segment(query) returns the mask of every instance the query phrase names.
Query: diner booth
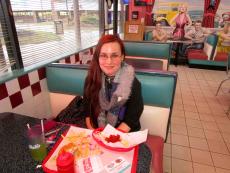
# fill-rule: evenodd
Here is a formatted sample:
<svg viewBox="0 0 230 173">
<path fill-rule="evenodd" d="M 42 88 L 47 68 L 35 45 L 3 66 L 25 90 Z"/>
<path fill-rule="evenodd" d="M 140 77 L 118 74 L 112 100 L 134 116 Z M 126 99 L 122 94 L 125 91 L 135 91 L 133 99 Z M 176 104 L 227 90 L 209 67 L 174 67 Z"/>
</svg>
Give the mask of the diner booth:
<svg viewBox="0 0 230 173">
<path fill-rule="evenodd" d="M 187 83 L 184 79 L 187 74 L 182 74 L 185 68 L 190 68 L 189 73 L 198 68 L 212 70 L 226 71 L 227 76 L 230 64 L 230 52 L 220 52 L 218 48 L 221 44 L 219 33 L 227 19 L 223 19 L 219 24 L 214 17 L 217 13 L 218 7 L 222 8 L 223 16 L 227 14 L 220 0 L 202 0 L 202 15 L 195 14 L 187 9 L 193 23 L 196 19 L 202 20 L 202 27 L 211 31 L 204 39 L 204 47 L 200 49 L 189 49 L 185 55 L 181 55 L 181 49 L 184 44 L 191 44 L 192 40 L 173 39 L 172 34 L 174 27 L 170 25 L 170 21 L 176 14 L 181 3 L 191 4 L 189 0 L 180 3 L 167 1 L 163 3 L 158 0 L 122 0 L 118 9 L 118 0 L 98 0 L 100 12 L 99 19 L 99 35 L 108 34 L 118 34 L 123 39 L 126 53 L 125 62 L 134 67 L 136 76 L 141 84 L 141 89 L 144 105 L 144 109 L 140 118 L 141 128 L 137 136 L 143 134 L 147 128 L 147 138 L 143 142 L 147 147 L 149 154 L 144 158 L 140 158 L 138 151 L 142 144 L 137 144 L 133 147 L 122 148 L 107 146 L 96 138 L 102 129 L 91 131 L 81 127 L 84 117 L 75 112 L 78 116 L 75 123 L 56 122 L 55 118 L 61 114 L 70 114 L 75 104 L 76 98 L 83 97 L 84 83 L 99 37 L 91 44 L 87 44 L 91 37 L 81 45 L 73 43 L 77 48 L 69 52 L 72 43 L 68 42 L 73 36 L 74 29 L 70 31 L 68 37 L 65 37 L 74 21 L 73 15 L 77 10 L 70 6 L 69 2 L 52 2 L 52 9 L 47 8 L 42 16 L 44 9 L 24 13 L 15 0 L 9 0 L 0 3 L 1 9 L 7 17 L 0 16 L 7 20 L 1 28 L 5 32 L 0 33 L 0 65 L 4 62 L 7 66 L 0 73 L 0 131 L 1 145 L 0 172 L 58 172 L 59 168 L 67 172 L 73 162 L 66 165 L 58 161 L 59 154 L 66 148 L 71 147 L 72 143 L 78 140 L 80 144 L 87 143 L 88 148 L 74 148 L 75 158 L 80 158 L 80 153 L 83 159 L 77 167 L 86 167 L 90 163 L 94 168 L 103 170 L 107 172 L 141 172 L 161 173 L 166 172 L 166 167 L 170 165 L 170 172 L 175 172 L 178 168 L 171 168 L 171 164 L 175 164 L 173 159 L 180 159 L 185 162 L 191 161 L 195 171 L 197 160 L 203 164 L 202 170 L 214 166 L 215 170 L 222 169 L 226 172 L 230 170 L 228 164 L 217 164 L 216 160 L 212 161 L 211 155 L 206 150 L 206 143 L 200 148 L 198 142 L 191 142 L 195 137 L 214 137 L 206 135 L 206 130 L 216 130 L 214 126 L 224 131 L 220 138 L 224 138 L 223 150 L 209 147 L 212 155 L 225 154 L 225 161 L 230 161 L 229 129 L 226 124 L 230 121 L 222 117 L 217 120 L 225 123 L 226 126 L 222 127 L 215 125 L 213 117 L 209 118 L 204 112 L 200 113 L 189 109 L 192 113 L 188 115 L 185 114 L 187 108 L 179 97 L 186 95 L 180 88 Z M 60 50 L 61 54 L 50 57 L 41 62 L 23 67 L 22 56 L 23 51 L 33 49 L 23 45 L 20 50 L 18 36 L 27 25 L 23 16 L 34 13 L 29 21 L 48 16 L 47 22 L 56 16 L 54 24 L 56 31 L 61 29 L 61 33 L 56 33 L 52 44 L 38 47 L 39 50 L 45 50 L 49 56 Z M 40 138 L 46 141 L 47 150 L 38 152 L 39 158 L 30 153 L 29 149 L 33 150 L 33 146 L 27 138 L 33 133 L 27 132 L 34 128 L 40 129 Z M 153 41 L 153 32 L 159 20 L 167 35 L 167 41 Z M 2 41 L 11 41 L 14 48 L 11 52 L 17 59 L 12 61 L 9 53 L 9 61 L 3 62 L 4 52 L 10 51 L 8 47 L 4 45 L 1 51 Z M 87 11 L 80 9 L 86 4 L 82 3 L 78 9 L 83 17 L 78 22 L 88 29 L 90 21 L 84 22 Z M 54 52 L 52 46 L 61 39 L 65 40 L 69 44 L 66 51 L 60 44 Z M 194 153 L 187 153 L 186 149 L 193 150 L 198 150 L 210 159 L 198 159 Z M 194 135 L 189 137 L 191 148 L 186 146 L 189 141 L 182 144 L 175 139 L 180 137 L 186 140 L 185 134 Z M 203 119 L 212 121 L 209 125 L 198 123 L 202 118 L 203 114 Z M 139 160 L 150 160 L 147 165 L 139 165 Z M 220 84 L 219 89 L 215 84 L 215 89 L 221 90 L 221 85 L 229 79 L 229 77 Z M 220 96 L 229 102 L 226 92 Z M 198 134 L 201 130 L 188 131 L 198 126 L 203 131 Z M 175 129 L 187 124 L 192 127 L 188 128 Z M 93 147 L 94 157 L 87 157 Z M 53 7 L 57 9 L 62 8 L 67 6 L 67 10 L 55 11 Z M 199 94 L 196 84 L 189 83 Z M 12 4 L 14 15 L 21 14 L 13 19 L 11 7 Z M 187 32 L 193 29 L 190 25 L 184 30 Z M 182 147 L 183 153 L 176 153 L 177 149 Z M 35 28 L 41 29 L 42 25 L 36 24 Z M 178 120 L 179 126 L 170 122 Z M 186 173 L 186 167 L 181 167 L 182 172 Z M 118 29 L 118 22 L 123 21 L 122 25 Z M 31 56 L 45 53 L 34 52 Z M 212 81 L 208 81 L 207 87 L 211 85 Z M 5 34 L 6 30 L 9 34 L 9 39 Z M 163 6 L 171 9 L 162 10 Z M 90 9 L 88 13 L 95 15 Z M 83 34 L 87 38 L 88 31 Z M 194 103 L 192 107 L 200 107 Z M 80 41 L 84 38 L 75 37 Z M 44 29 L 50 31 L 50 26 Z M 30 36 L 33 31 L 27 31 Z M 183 90 L 189 93 L 189 88 Z M 61 20 L 67 16 L 68 20 Z M 77 30 L 76 35 L 82 33 Z M 180 116 L 174 118 L 175 113 Z M 209 96 L 210 100 L 215 96 Z M 192 119 L 189 125 L 189 117 Z M 111 165 L 115 166 L 112 171 Z M 79 27 L 77 23 L 73 25 Z M 194 5 L 193 9 L 198 7 Z"/>
<path fill-rule="evenodd" d="M 125 23 L 124 38 L 125 40 L 129 40 L 147 42 L 154 42 L 152 32 L 155 28 L 156 22 L 160 22 L 164 30 L 166 31 L 168 39 L 169 40 L 165 42 L 181 44 L 188 44 L 188 41 L 180 40 L 172 40 L 172 32 L 175 28 L 169 25 L 173 15 L 175 15 L 180 3 L 188 3 L 188 1 L 171 3 L 171 2 L 162 3 L 157 1 L 152 0 L 134 1 L 129 2 L 129 11 L 128 16 L 129 20 Z M 213 17 L 214 15 L 218 16 L 217 11 L 220 1 L 217 1 L 213 8 L 215 10 L 205 10 L 203 15 L 198 16 L 194 14 L 192 10 L 189 14 L 193 23 L 197 20 L 201 20 L 203 29 L 208 31 L 210 36 L 203 41 L 204 45 L 204 49 L 192 49 L 186 52 L 186 56 L 180 56 L 176 49 L 176 53 L 171 55 L 171 61 L 178 65 L 178 61 L 182 63 L 187 63 L 191 67 L 197 67 L 215 69 L 225 69 L 228 73 L 229 63 L 229 54 L 227 51 L 223 52 L 216 47 L 221 44 L 221 40 L 219 37 L 219 32 L 223 26 L 223 23 L 229 19 L 221 19 L 218 17 Z M 205 1 L 205 5 L 204 9 L 209 8 L 212 1 Z M 192 29 L 193 26 L 189 27 L 186 27 L 185 32 L 187 32 Z M 171 11 L 169 10 L 164 10 L 165 6 L 172 7 Z M 218 26 L 217 22 L 218 18 L 222 22 Z M 157 6 L 154 9 L 154 4 Z M 188 8 L 189 11 L 189 5 Z"/>
</svg>

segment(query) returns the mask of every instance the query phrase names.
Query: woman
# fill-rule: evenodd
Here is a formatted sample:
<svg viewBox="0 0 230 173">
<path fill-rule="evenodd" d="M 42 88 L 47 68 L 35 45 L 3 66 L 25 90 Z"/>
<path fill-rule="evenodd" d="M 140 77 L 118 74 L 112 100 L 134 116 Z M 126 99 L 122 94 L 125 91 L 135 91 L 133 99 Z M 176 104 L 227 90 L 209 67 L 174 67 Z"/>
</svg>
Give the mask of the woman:
<svg viewBox="0 0 230 173">
<path fill-rule="evenodd" d="M 230 22 L 226 22 L 224 25 L 223 30 L 219 32 L 219 37 L 218 41 L 217 50 L 219 52 L 229 53 L 230 51 Z"/>
<path fill-rule="evenodd" d="M 143 102 L 141 92 L 141 85 L 135 76 L 134 68 L 124 62 L 125 53 L 125 49 L 122 41 L 118 36 L 110 35 L 104 35 L 99 41 L 96 48 L 90 67 L 85 83 L 84 92 L 84 97 L 87 103 L 86 118 L 86 122 L 87 128 L 92 129 L 100 127 L 104 127 L 109 124 L 125 132 L 136 131 L 140 129 L 140 124 L 139 119 L 143 110 Z"/>
<path fill-rule="evenodd" d="M 183 39 L 185 34 L 185 25 L 191 26 L 192 22 L 188 14 L 187 13 L 187 8 L 185 4 L 181 4 L 178 8 L 179 12 L 176 16 L 174 16 L 170 22 L 171 26 L 174 22 L 175 23 L 175 27 L 176 26 L 173 32 L 173 38 L 176 39 Z"/>
<path fill-rule="evenodd" d="M 156 23 L 156 27 L 155 28 L 152 32 L 153 40 L 155 41 L 159 41 L 163 42 L 167 41 L 167 33 L 163 30 L 161 26 L 161 22 L 157 21 Z"/>
</svg>

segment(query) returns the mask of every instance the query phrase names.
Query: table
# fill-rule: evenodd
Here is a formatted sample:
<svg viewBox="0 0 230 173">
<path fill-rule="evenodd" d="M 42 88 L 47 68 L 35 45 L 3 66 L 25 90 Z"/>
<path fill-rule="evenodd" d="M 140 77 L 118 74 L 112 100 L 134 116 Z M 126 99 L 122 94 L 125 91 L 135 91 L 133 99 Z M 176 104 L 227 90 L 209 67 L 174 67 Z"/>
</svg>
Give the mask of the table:
<svg viewBox="0 0 230 173">
<path fill-rule="evenodd" d="M 33 160 L 30 154 L 28 146 L 26 142 L 26 132 L 27 128 L 26 124 L 29 123 L 31 126 L 40 123 L 40 119 L 35 118 L 22 115 L 14 113 L 0 113 L 0 140 L 1 138 L 0 146 L 1 150 L 0 159 L 0 172 L 3 173 L 32 173 L 41 173 L 43 172 L 42 168 L 36 168 L 37 165 L 42 163 Z M 144 144 L 140 144 L 138 154 L 137 172 L 148 172 L 150 168 L 151 154 L 150 149 Z M 55 140 L 56 142 L 60 136 L 64 131 L 68 129 L 69 125 L 63 125 L 58 134 Z M 52 148 L 53 144 L 48 147 L 48 152 Z"/>
<path fill-rule="evenodd" d="M 36 166 L 41 163 L 35 161 L 31 158 L 27 143 L 26 142 L 26 136 L 25 131 L 26 133 L 27 128 L 26 124 L 28 123 L 32 125 L 38 123 L 40 123 L 40 120 L 35 118 L 25 116 L 13 113 L 0 113 L 0 140 L 1 138 L 0 146 L 1 150 L 0 159 L 0 172 L 3 173 L 23 173 L 27 172 L 28 173 L 33 172 L 35 173 L 40 172 L 44 172 L 40 169 L 36 169 Z"/>
<path fill-rule="evenodd" d="M 166 70 L 167 72 L 168 66 L 168 59 L 152 58 L 139 57 L 131 56 L 126 56 L 125 58 L 125 62 L 130 65 L 132 65 L 135 69 L 140 70 Z"/>
<path fill-rule="evenodd" d="M 175 60 L 175 64 L 177 67 L 179 60 L 179 52 L 183 45 L 184 44 L 192 44 L 193 43 L 192 40 L 167 40 L 167 43 L 176 43 L 177 44 L 176 49 Z"/>
</svg>

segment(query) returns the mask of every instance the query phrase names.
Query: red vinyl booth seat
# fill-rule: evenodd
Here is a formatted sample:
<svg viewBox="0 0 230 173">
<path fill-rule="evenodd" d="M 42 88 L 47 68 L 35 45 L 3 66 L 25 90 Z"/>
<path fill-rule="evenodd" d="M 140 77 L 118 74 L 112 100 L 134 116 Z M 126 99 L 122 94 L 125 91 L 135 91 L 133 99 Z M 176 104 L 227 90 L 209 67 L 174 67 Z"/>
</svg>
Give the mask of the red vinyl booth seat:
<svg viewBox="0 0 230 173">
<path fill-rule="evenodd" d="M 214 60 L 215 61 L 227 61 L 228 57 L 228 54 L 227 53 L 219 52 L 218 52 L 215 57 Z"/>
<path fill-rule="evenodd" d="M 218 39 L 218 36 L 214 34 L 210 34 L 206 39 L 204 43 L 204 48 L 200 50 L 193 49 L 189 49 L 188 52 L 188 59 L 205 60 L 212 60 L 216 47 Z"/>
<path fill-rule="evenodd" d="M 188 59 L 194 59 L 207 60 L 208 58 L 209 57 L 205 54 L 206 53 L 202 51 L 204 50 L 198 50 L 192 49 L 188 51 Z"/>
</svg>

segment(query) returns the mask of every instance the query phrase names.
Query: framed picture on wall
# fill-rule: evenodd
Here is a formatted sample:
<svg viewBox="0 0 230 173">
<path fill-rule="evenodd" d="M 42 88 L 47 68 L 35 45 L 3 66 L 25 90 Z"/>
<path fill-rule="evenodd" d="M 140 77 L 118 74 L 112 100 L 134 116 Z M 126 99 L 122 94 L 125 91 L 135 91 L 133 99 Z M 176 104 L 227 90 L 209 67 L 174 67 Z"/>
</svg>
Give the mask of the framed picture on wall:
<svg viewBox="0 0 230 173">
<path fill-rule="evenodd" d="M 139 25 L 128 25 L 128 33 L 136 33 L 137 34 L 138 33 L 138 29 Z"/>
<path fill-rule="evenodd" d="M 138 18 L 138 13 L 140 12 L 136 11 L 133 11 L 132 14 L 132 18 L 133 20 L 137 20 Z"/>
<path fill-rule="evenodd" d="M 153 0 L 134 0 L 134 5 L 137 6 L 144 6 L 153 5 Z"/>
<path fill-rule="evenodd" d="M 144 24 L 139 20 L 133 20 L 131 21 L 126 21 L 125 24 L 124 33 L 125 31 L 124 35 L 124 39 L 126 40 L 133 41 L 141 41 L 143 40 Z"/>
</svg>

